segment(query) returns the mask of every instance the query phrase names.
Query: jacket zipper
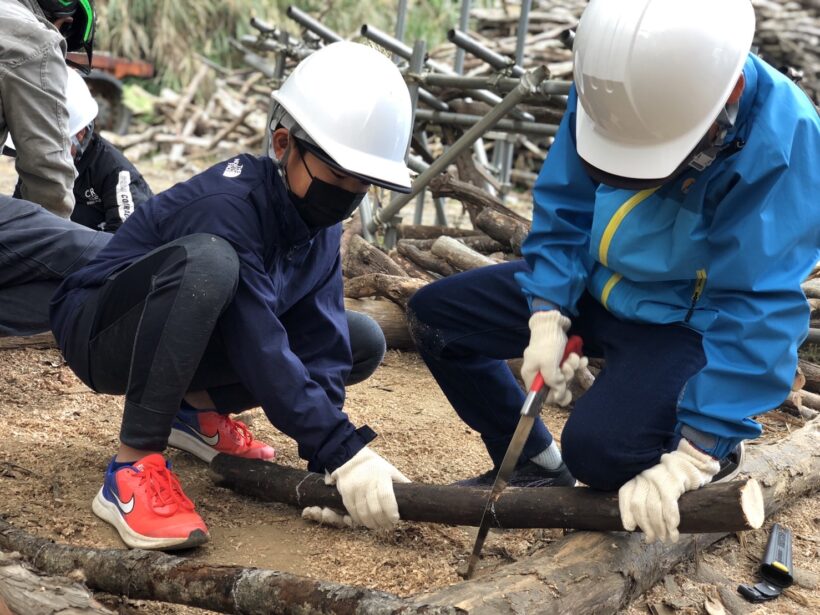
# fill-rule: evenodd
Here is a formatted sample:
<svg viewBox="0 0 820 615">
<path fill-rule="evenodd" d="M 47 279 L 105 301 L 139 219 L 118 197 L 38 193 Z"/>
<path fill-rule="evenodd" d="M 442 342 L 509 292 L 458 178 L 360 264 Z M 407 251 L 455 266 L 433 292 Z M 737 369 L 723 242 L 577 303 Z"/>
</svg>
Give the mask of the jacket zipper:
<svg viewBox="0 0 820 615">
<path fill-rule="evenodd" d="M 707 275 L 706 270 L 702 269 L 697 271 L 697 277 L 694 291 L 692 295 L 690 306 L 685 318 L 684 322 L 688 324 L 693 314 L 696 305 L 701 296 L 707 280 Z"/>
</svg>

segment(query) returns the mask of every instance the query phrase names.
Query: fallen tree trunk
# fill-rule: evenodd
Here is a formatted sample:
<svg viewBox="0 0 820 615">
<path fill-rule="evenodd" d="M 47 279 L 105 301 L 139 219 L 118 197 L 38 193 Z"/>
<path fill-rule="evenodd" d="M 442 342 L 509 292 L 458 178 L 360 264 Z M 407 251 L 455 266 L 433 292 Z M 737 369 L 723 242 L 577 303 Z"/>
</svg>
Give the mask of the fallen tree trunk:
<svg viewBox="0 0 820 615">
<path fill-rule="evenodd" d="M 508 247 L 517 255 L 521 255 L 521 247 L 529 232 L 529 225 L 520 222 L 510 217 L 495 211 L 488 209 L 484 209 L 476 218 L 476 226 L 486 233 L 487 235 Z"/>
<path fill-rule="evenodd" d="M 377 297 L 386 297 L 404 308 L 412 295 L 420 288 L 426 285 L 426 281 L 406 276 L 402 277 L 377 273 L 372 273 L 344 280 L 344 296 L 350 298 Z"/>
<path fill-rule="evenodd" d="M 0 351 L 5 350 L 15 350 L 27 348 L 42 349 L 57 348 L 56 340 L 51 332 L 48 332 L 29 336 L 0 337 Z"/>
<path fill-rule="evenodd" d="M 805 360 L 800 359 L 798 362 L 798 368 L 802 373 L 806 380 L 803 388 L 811 392 L 820 393 L 820 366 Z"/>
<path fill-rule="evenodd" d="M 346 277 L 353 278 L 367 274 L 378 273 L 401 277 L 409 277 L 407 273 L 386 254 L 358 235 L 354 235 L 350 238 L 342 265 Z"/>
<path fill-rule="evenodd" d="M 485 266 L 496 264 L 493 260 L 473 250 L 455 239 L 450 237 L 443 236 L 436 240 L 431 249 L 433 254 L 445 260 L 454 267 L 462 271 L 465 271 Z"/>
<path fill-rule="evenodd" d="M 0 548 L 18 551 L 39 570 L 52 574 L 65 575 L 79 570 L 88 586 L 98 590 L 135 599 L 147 599 L 197 607 L 223 613 L 247 615 L 268 615 L 272 613 L 291 615 L 317 614 L 356 615 L 363 613 L 385 615 L 448 615 L 462 612 L 452 607 L 418 606 L 394 595 L 369 589 L 312 579 L 278 571 L 234 566 L 209 565 L 198 561 L 144 550 L 96 549 L 57 544 L 21 531 L 0 518 Z"/>
<path fill-rule="evenodd" d="M 403 224 L 396 227 L 397 235 L 398 239 L 436 239 L 441 236 L 462 237 L 481 235 L 481 231 L 474 229 L 462 229 L 444 226 L 424 225 L 405 225 Z"/>
<path fill-rule="evenodd" d="M 59 577 L 49 577 L 36 574 L 20 562 L 18 557 L 0 552 L 0 615 L 17 613 L 23 615 L 114 615 L 114 611 L 104 608 L 85 587 L 67 578 Z"/>
<path fill-rule="evenodd" d="M 366 314 L 375 320 L 383 332 L 388 349 L 413 350 L 415 347 L 408 330 L 405 313 L 398 305 L 388 299 L 359 299 L 345 298 L 344 302 L 346 309 Z"/>
<path fill-rule="evenodd" d="M 403 239 L 398 241 L 397 246 L 398 253 L 422 268 L 433 272 L 445 277 L 454 274 L 456 271 L 448 262 L 426 250 L 423 250 L 410 243 L 410 240 Z"/>
<path fill-rule="evenodd" d="M 464 609 L 471 615 L 508 615 L 533 612 L 560 615 L 567 613 L 604 615 L 618 612 L 665 576 L 677 563 L 693 556 L 696 550 L 705 548 L 724 537 L 726 533 L 682 535 L 678 543 L 646 545 L 639 535 L 580 532 L 571 534 L 524 560 L 500 567 L 488 575 L 416 597 L 420 602 L 453 605 Z M 820 434 L 820 421 L 815 420 L 775 444 L 751 446 L 743 466 L 744 472 L 757 478 L 763 487 L 767 517 L 796 499 L 820 488 L 820 452 L 817 445 Z"/>
<path fill-rule="evenodd" d="M 397 248 L 393 248 L 388 254 L 389 257 L 401 267 L 408 275 L 410 277 L 422 279 L 428 282 L 431 282 L 438 279 L 433 273 L 423 269 L 411 260 L 399 254 Z"/>
<path fill-rule="evenodd" d="M 606 493 L 584 488 L 553 487 L 546 489 L 509 488 L 494 506 L 494 526 L 504 528 L 552 528 L 622 530 L 616 492 Z M 297 507 L 318 506 L 344 510 L 340 494 L 334 487 L 325 485 L 323 475 L 314 474 L 272 463 L 220 454 L 211 462 L 210 471 L 213 480 L 218 484 L 265 501 L 276 501 Z M 763 520 L 762 496 L 756 480 L 711 485 L 681 497 L 681 530 L 689 532 L 734 531 L 759 527 Z M 488 490 L 459 487 L 411 483 L 393 485 L 401 516 L 403 520 L 474 526 L 479 526 L 488 494 Z"/>
</svg>

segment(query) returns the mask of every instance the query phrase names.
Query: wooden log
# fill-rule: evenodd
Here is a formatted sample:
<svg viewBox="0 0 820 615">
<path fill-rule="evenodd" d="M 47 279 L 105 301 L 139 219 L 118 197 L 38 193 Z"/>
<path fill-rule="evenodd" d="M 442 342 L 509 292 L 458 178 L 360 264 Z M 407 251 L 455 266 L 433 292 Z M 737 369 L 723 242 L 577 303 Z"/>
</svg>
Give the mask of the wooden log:
<svg viewBox="0 0 820 615">
<path fill-rule="evenodd" d="M 454 238 L 443 236 L 436 240 L 431 249 L 433 254 L 445 260 L 454 267 L 462 271 L 465 271 L 485 266 L 496 264 L 495 261 L 464 245 Z"/>
<path fill-rule="evenodd" d="M 96 600 L 84 586 L 68 578 L 39 575 L 31 571 L 29 567 L 24 565 L 17 554 L 5 554 L 0 551 L 0 614 L 41 615 L 114 615 L 113 611 L 105 608 Z"/>
<path fill-rule="evenodd" d="M 509 615 L 534 612 L 547 615 L 561 615 L 568 613 L 607 615 L 617 613 L 661 579 L 676 565 L 725 536 L 724 532 L 681 536 L 679 543 L 647 545 L 637 534 L 576 532 L 549 545 L 533 556 L 499 568 L 484 576 L 416 597 L 420 602 L 453 605 L 464 609 L 471 615 Z M 817 444 L 820 433 L 820 421 L 815 420 L 778 442 L 749 447 L 743 467 L 744 473 L 756 477 L 762 486 L 767 517 L 783 506 L 820 488 L 820 455 Z"/>
<path fill-rule="evenodd" d="M 344 291 L 345 297 L 357 299 L 367 297 L 384 297 L 389 299 L 404 308 L 412 295 L 420 288 L 426 285 L 426 281 L 406 276 L 395 276 L 378 273 L 371 273 L 344 280 Z"/>
<path fill-rule="evenodd" d="M 198 70 L 189 84 L 184 95 L 178 102 L 172 116 L 173 123 L 179 123 L 186 114 L 188 106 L 198 91 L 204 79 L 210 71 L 210 67 L 204 64 Z"/>
<path fill-rule="evenodd" d="M 340 242 L 340 254 L 343 263 L 346 256 L 350 242 L 354 236 L 361 236 L 362 230 L 362 224 L 361 215 L 358 210 L 344 228 Z"/>
<path fill-rule="evenodd" d="M 804 343 L 815 344 L 820 344 L 820 328 L 810 328 L 806 339 Z"/>
<path fill-rule="evenodd" d="M 408 277 L 407 273 L 386 254 L 360 236 L 354 234 L 350 239 L 344 259 L 342 263 L 345 276 L 352 278 L 368 274 L 380 273 L 400 277 Z"/>
<path fill-rule="evenodd" d="M 429 251 L 420 249 L 410 242 L 414 240 L 407 240 L 403 239 L 398 241 L 397 246 L 397 250 L 399 254 L 407 258 L 422 268 L 445 277 L 453 274 L 457 271 L 447 261 L 435 255 Z"/>
<path fill-rule="evenodd" d="M 383 332 L 388 349 L 407 350 L 414 350 L 415 346 L 410 336 L 404 311 L 395 303 L 386 299 L 359 299 L 345 298 L 344 302 L 346 309 L 366 314 L 375 320 Z"/>
<path fill-rule="evenodd" d="M 803 291 L 807 298 L 820 298 L 820 279 L 811 279 L 802 283 L 801 287 Z"/>
<path fill-rule="evenodd" d="M 65 575 L 77 571 L 83 575 L 87 586 L 97 590 L 134 599 L 146 599 L 186 605 L 223 613 L 242 615 L 268 615 L 272 613 L 284 615 L 324 614 L 355 615 L 363 613 L 387 615 L 394 614 L 455 615 L 462 612 L 455 608 L 418 606 L 389 593 L 303 577 L 280 571 L 222 565 L 209 565 L 196 560 L 136 549 L 97 549 L 58 544 L 29 534 L 0 519 L 0 548 L 17 551 L 40 570 L 52 574 Z"/>
<path fill-rule="evenodd" d="M 482 235 L 481 231 L 473 229 L 462 229 L 444 226 L 426 225 L 407 225 L 403 224 L 396 227 L 398 239 L 435 239 L 441 236 L 464 237 Z"/>
<path fill-rule="evenodd" d="M 398 253 L 397 247 L 388 252 L 388 254 L 391 259 L 402 268 L 409 277 L 425 280 L 427 282 L 431 282 L 439 278 L 426 270 L 421 268 L 412 261 Z"/>
<path fill-rule="evenodd" d="M 617 492 L 607 493 L 585 488 L 551 487 L 547 489 L 509 488 L 494 506 L 494 526 L 501 528 L 561 528 L 607 530 L 623 530 L 617 500 Z M 325 485 L 323 475 L 309 473 L 273 463 L 220 454 L 210 463 L 211 478 L 219 485 L 262 500 L 279 502 L 298 507 L 319 506 L 344 510 L 341 497 L 335 488 Z M 760 527 L 764 516 L 761 489 L 754 479 L 711 485 L 685 495 L 680 499 L 681 531 L 696 532 L 735 531 Z M 401 516 L 403 520 L 473 526 L 479 526 L 487 496 L 487 489 L 409 483 L 393 485 Z"/>
<path fill-rule="evenodd" d="M 521 255 L 521 247 L 529 232 L 530 228 L 529 224 L 522 223 L 510 217 L 490 209 L 484 209 L 476 218 L 475 222 L 477 227 L 484 231 L 487 235 L 503 244 L 512 250 L 517 255 Z"/>
<path fill-rule="evenodd" d="M 798 362 L 798 366 L 806 380 L 803 388 L 814 393 L 820 393 L 820 365 L 815 364 L 799 358 Z"/>
<path fill-rule="evenodd" d="M 26 348 L 39 349 L 49 349 L 58 347 L 55 338 L 51 332 L 48 332 L 29 336 L 22 336 L 0 337 L 0 351 L 7 350 L 17 350 Z"/>
<path fill-rule="evenodd" d="M 444 197 L 453 198 L 462 202 L 474 214 L 473 219 L 483 210 L 490 209 L 508 216 L 521 223 L 530 223 L 527 219 L 508 208 L 496 197 L 474 185 L 457 179 L 450 173 L 444 173 L 432 180 L 429 185 L 430 191 L 435 198 Z"/>
</svg>

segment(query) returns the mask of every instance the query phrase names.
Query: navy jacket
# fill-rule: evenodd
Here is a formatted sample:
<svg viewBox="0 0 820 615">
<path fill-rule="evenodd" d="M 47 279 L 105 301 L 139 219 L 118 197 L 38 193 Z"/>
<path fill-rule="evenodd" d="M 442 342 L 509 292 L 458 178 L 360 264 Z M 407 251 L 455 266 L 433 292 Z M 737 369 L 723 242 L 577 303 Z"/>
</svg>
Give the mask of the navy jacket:
<svg viewBox="0 0 820 615">
<path fill-rule="evenodd" d="M 254 395 L 274 426 L 295 440 L 311 471 L 334 471 L 376 436 L 367 426 L 356 430 L 343 411 L 345 384 L 352 362 L 343 298 L 343 287 L 339 248 L 341 225 L 312 232 L 297 214 L 271 158 L 243 155 L 214 167 L 153 197 L 136 209 L 96 258 L 64 281 L 51 302 L 52 329 L 61 347 L 84 299 L 111 276 L 154 249 L 182 236 L 207 232 L 226 239 L 236 251 L 240 261 L 240 281 L 233 301 L 220 318 L 219 326 L 231 363 L 246 388 Z"/>
</svg>

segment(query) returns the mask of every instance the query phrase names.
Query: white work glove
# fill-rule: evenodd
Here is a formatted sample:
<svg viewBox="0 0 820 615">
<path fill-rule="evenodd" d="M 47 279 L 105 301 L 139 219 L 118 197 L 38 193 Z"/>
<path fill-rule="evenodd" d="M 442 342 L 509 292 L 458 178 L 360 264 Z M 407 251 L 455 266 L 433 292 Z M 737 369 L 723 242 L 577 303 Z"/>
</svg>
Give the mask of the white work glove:
<svg viewBox="0 0 820 615">
<path fill-rule="evenodd" d="M 314 506 L 304 508 L 302 512 L 302 518 L 311 521 L 324 525 L 328 525 L 338 528 L 352 527 L 353 523 L 351 517 L 340 513 L 330 508 L 324 507 Z"/>
<path fill-rule="evenodd" d="M 562 364 L 561 360 L 567 344 L 566 332 L 570 326 L 570 320 L 557 310 L 549 310 L 534 312 L 529 321 L 530 333 L 530 342 L 523 354 L 523 362 L 520 374 L 528 391 L 537 373 L 541 373 L 545 383 L 550 389 L 545 402 L 565 406 L 569 404 L 572 398 L 567 386 L 577 371 L 588 364 L 588 359 L 572 352 Z"/>
<path fill-rule="evenodd" d="M 399 521 L 399 512 L 393 489 L 393 482 L 404 483 L 411 482 L 400 471 L 368 447 L 364 447 L 349 460 L 333 472 L 325 475 L 325 484 L 336 485 L 353 524 L 363 525 L 371 529 L 390 528 Z M 303 510 L 303 517 L 335 525 L 348 525 L 343 516 L 327 508 L 327 513 L 323 511 L 318 519 L 315 512 L 309 513 Z"/>
<path fill-rule="evenodd" d="M 682 439 L 675 451 L 662 455 L 658 464 L 642 472 L 622 486 L 619 491 L 619 506 L 622 523 L 626 530 L 633 531 L 639 526 L 645 534 L 647 543 L 651 543 L 656 540 L 676 542 L 679 537 L 678 528 L 680 521 L 678 500 L 684 492 L 697 489 L 710 482 L 720 467 L 718 460 L 698 450 L 687 439 Z"/>
</svg>

